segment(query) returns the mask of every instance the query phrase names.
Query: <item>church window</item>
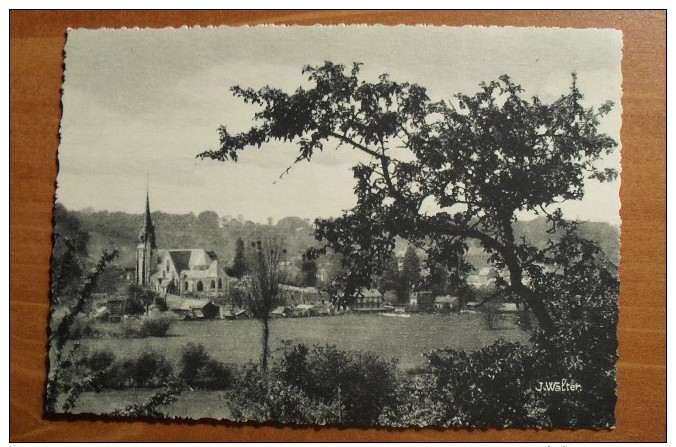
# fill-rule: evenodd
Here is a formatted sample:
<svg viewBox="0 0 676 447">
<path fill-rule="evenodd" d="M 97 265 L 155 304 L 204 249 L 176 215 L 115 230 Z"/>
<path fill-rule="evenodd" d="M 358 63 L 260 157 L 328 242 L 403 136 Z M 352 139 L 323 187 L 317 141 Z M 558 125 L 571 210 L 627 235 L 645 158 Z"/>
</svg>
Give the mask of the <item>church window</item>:
<svg viewBox="0 0 676 447">
<path fill-rule="evenodd" d="M 212 290 L 216 288 L 216 284 L 214 280 L 211 281 L 211 286 L 210 286 Z"/>
<path fill-rule="evenodd" d="M 170 271 L 170 267 L 169 260 L 167 260 L 166 263 L 166 272 L 169 273 Z"/>
<path fill-rule="evenodd" d="M 184 284 L 184 292 L 187 292 L 189 289 L 189 285 L 187 281 Z"/>
<path fill-rule="evenodd" d="M 221 278 L 219 278 L 218 281 L 218 288 L 221 289 L 223 288 L 221 287 L 223 287 Z"/>
<path fill-rule="evenodd" d="M 198 292 L 202 292 L 203 290 L 203 283 L 200 281 L 198 281 L 197 284 L 197 290 Z"/>
</svg>

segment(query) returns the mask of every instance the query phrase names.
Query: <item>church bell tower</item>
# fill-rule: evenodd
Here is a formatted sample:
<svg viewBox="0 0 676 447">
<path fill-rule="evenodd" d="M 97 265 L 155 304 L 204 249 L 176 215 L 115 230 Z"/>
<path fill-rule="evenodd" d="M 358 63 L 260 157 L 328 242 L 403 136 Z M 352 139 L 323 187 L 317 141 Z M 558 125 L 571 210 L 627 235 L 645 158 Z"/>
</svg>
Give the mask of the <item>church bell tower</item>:
<svg viewBox="0 0 676 447">
<path fill-rule="evenodd" d="M 136 266 L 135 283 L 140 286 L 149 287 L 150 283 L 151 268 L 153 267 L 153 260 L 155 256 L 157 247 L 155 237 L 155 231 L 150 211 L 149 198 L 149 194 L 147 191 L 145 215 L 139 235 L 139 243 L 136 254 Z"/>
</svg>

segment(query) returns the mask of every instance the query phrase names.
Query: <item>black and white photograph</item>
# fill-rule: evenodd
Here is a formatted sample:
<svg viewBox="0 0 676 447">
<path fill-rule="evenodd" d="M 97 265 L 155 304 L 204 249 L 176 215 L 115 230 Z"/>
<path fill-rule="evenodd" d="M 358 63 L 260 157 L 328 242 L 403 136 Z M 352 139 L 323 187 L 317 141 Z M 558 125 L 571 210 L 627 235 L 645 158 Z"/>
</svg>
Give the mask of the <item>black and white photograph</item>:
<svg viewBox="0 0 676 447">
<path fill-rule="evenodd" d="M 531 27 L 365 26 L 259 26 L 245 27 L 70 29 L 66 41 L 55 205 L 45 411 L 71 417 L 233 422 L 362 427 L 516 428 L 615 428 L 617 341 L 620 247 L 620 178 L 622 106 L 622 34 L 619 30 Z"/>
</svg>

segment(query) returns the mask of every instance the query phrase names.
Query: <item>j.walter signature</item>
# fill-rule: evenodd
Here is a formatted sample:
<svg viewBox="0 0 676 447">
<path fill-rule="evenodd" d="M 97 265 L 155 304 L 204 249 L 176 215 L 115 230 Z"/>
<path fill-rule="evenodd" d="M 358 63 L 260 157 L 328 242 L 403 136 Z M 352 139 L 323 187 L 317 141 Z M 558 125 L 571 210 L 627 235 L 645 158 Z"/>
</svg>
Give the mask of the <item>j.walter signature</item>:
<svg viewBox="0 0 676 447">
<path fill-rule="evenodd" d="M 562 379 L 561 381 L 557 381 L 537 382 L 538 385 L 536 386 L 535 390 L 539 392 L 576 392 L 581 390 L 581 385 L 573 381 L 569 381 L 566 379 Z"/>
</svg>

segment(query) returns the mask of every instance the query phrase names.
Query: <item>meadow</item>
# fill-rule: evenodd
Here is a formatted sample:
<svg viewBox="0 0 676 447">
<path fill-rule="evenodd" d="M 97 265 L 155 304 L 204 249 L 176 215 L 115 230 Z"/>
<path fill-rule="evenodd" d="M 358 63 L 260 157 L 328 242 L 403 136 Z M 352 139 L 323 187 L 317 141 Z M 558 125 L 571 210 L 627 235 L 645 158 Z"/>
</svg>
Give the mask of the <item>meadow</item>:
<svg viewBox="0 0 676 447">
<path fill-rule="evenodd" d="M 503 329 L 489 329 L 480 314 L 448 314 L 415 314 L 408 318 L 397 318 L 378 315 L 359 315 L 351 314 L 329 317 L 291 318 L 272 320 L 270 343 L 273 357 L 285 342 L 312 344 L 332 344 L 343 350 L 370 351 L 385 359 L 397 358 L 399 370 L 405 372 L 425 366 L 424 353 L 447 347 L 472 351 L 490 344 L 499 338 L 527 343 L 530 333 L 513 326 L 503 325 Z M 212 320 L 208 321 L 180 321 L 174 324 L 167 337 L 82 339 L 79 343 L 91 350 L 105 349 L 114 352 L 117 358 L 136 357 L 142 350 L 151 349 L 164 355 L 172 364 L 177 365 L 183 348 L 187 343 L 202 344 L 213 358 L 228 364 L 240 366 L 259 359 L 261 348 L 261 324 L 256 320 Z M 183 393 L 166 411 L 169 417 L 185 418 L 191 415 L 216 419 L 231 418 L 222 392 L 195 390 Z M 139 403 L 154 392 L 149 389 L 128 389 L 124 390 L 105 390 L 99 393 L 88 392 L 83 394 L 73 412 L 105 414 L 133 403 Z M 114 329 L 115 323 L 96 324 L 99 329 Z"/>
<path fill-rule="evenodd" d="M 529 333 L 512 326 L 489 330 L 480 314 L 454 314 L 449 315 L 431 314 L 415 314 L 408 318 L 397 318 L 378 315 L 359 315 L 351 314 L 329 317 L 289 318 L 272 320 L 270 326 L 270 343 L 273 354 L 285 341 L 309 345 L 322 344 L 332 344 L 343 350 L 357 350 L 374 352 L 384 359 L 396 358 L 399 362 L 399 368 L 404 371 L 425 366 L 423 353 L 447 347 L 472 351 L 487 345 L 501 337 L 511 341 L 527 342 Z M 205 321 L 180 321 L 174 324 L 166 337 L 130 338 L 98 338 L 81 340 L 82 344 L 92 350 L 109 349 L 119 357 L 133 357 L 145 349 L 152 349 L 166 356 L 169 361 L 176 363 L 184 346 L 188 343 L 202 344 L 213 358 L 228 364 L 241 365 L 258 360 L 261 349 L 261 324 L 256 320 L 209 320 Z M 102 330 L 117 323 L 97 324 Z"/>
</svg>

